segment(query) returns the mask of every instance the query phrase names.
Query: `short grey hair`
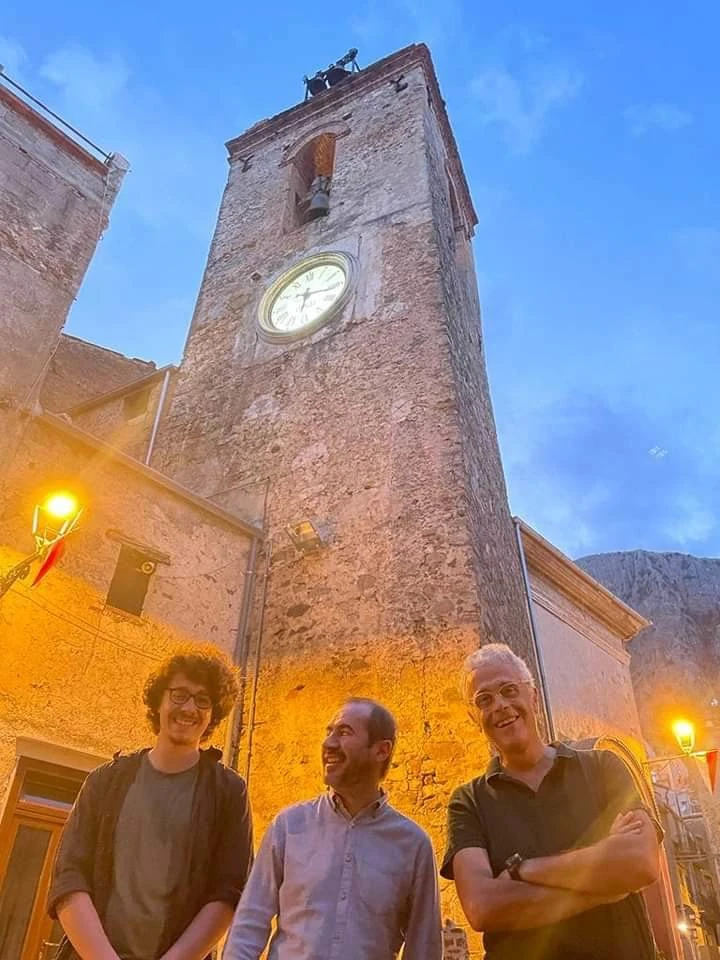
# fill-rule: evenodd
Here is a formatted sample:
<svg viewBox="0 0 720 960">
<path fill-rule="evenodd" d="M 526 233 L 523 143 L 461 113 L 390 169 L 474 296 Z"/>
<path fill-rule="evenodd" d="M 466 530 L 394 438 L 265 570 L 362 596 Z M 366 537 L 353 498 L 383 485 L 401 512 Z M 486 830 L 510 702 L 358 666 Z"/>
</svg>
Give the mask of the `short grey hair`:
<svg viewBox="0 0 720 960">
<path fill-rule="evenodd" d="M 535 680 L 526 662 L 511 650 L 508 645 L 501 643 L 489 643 L 477 649 L 466 658 L 463 664 L 460 681 L 462 696 L 466 703 L 471 704 L 470 689 L 473 673 L 479 668 L 489 663 L 499 663 L 516 668 L 524 681 L 530 683 L 533 688 L 535 687 Z"/>
</svg>

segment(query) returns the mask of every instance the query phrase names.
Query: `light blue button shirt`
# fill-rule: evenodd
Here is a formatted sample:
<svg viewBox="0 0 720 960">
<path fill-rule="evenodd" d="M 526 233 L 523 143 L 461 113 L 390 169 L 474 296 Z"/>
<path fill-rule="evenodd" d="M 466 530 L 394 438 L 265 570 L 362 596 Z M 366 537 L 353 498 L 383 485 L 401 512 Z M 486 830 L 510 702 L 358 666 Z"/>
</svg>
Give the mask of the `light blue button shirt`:
<svg viewBox="0 0 720 960">
<path fill-rule="evenodd" d="M 283 809 L 268 828 L 238 907 L 223 955 L 224 960 L 258 960 L 270 939 L 268 960 L 394 960 L 404 942 L 403 960 L 442 960 L 442 938 L 436 865 L 430 838 L 415 822 L 391 808 L 385 795 L 351 818 L 338 797 L 329 792 L 314 800 Z"/>
</svg>

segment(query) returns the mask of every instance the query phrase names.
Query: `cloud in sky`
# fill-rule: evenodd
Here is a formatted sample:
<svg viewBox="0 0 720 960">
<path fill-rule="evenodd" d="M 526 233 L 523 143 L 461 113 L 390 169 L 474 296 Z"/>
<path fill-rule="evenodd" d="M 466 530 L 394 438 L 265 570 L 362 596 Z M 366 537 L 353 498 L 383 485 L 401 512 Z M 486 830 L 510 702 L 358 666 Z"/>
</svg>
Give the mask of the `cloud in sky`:
<svg viewBox="0 0 720 960">
<path fill-rule="evenodd" d="M 675 505 L 674 516 L 670 517 L 665 527 L 664 531 L 671 540 L 682 548 L 692 548 L 693 544 L 706 541 L 718 528 L 718 518 L 709 505 L 690 493 L 678 495 Z"/>
<path fill-rule="evenodd" d="M 80 107 L 94 110 L 111 106 L 119 95 L 125 91 L 130 77 L 130 72 L 123 58 L 117 54 L 112 54 L 106 57 L 98 57 L 85 48 L 78 46 L 70 46 L 57 50 L 49 55 L 40 69 L 40 74 L 57 86 L 68 101 Z"/>
<path fill-rule="evenodd" d="M 693 120 L 692 114 L 686 110 L 674 104 L 665 102 L 658 102 L 643 106 L 636 105 L 627 108 L 624 114 L 632 136 L 639 137 L 653 131 L 658 131 L 666 133 L 674 133 L 692 124 Z"/>
<path fill-rule="evenodd" d="M 21 66 L 24 86 L 103 150 L 124 154 L 131 166 L 111 216 L 111 228 L 102 239 L 102 256 L 95 257 L 70 318 L 69 331 L 136 355 L 154 356 L 163 360 L 176 357 L 190 317 L 213 224 L 217 201 L 227 174 L 223 141 L 193 106 L 146 80 L 141 70 L 134 70 L 125 52 L 98 44 L 91 48 L 71 42 L 33 56 L 10 38 L 0 38 L 0 59 L 16 77 Z"/>
<path fill-rule="evenodd" d="M 158 232 L 166 229 L 188 231 L 205 242 L 212 227 L 212 201 L 219 187 L 209 178 L 198 177 L 199 171 L 210 169 L 216 164 L 219 173 L 224 172 L 222 151 L 217 142 L 182 115 L 157 91 L 137 80 L 123 55 L 113 52 L 100 54 L 77 44 L 56 49 L 44 59 L 37 72 L 52 87 L 52 102 L 69 121 L 105 150 L 122 153 L 130 163 L 130 174 L 123 185 L 121 201 L 146 228 Z"/>
<path fill-rule="evenodd" d="M 447 0 L 440 6 L 419 0 L 370 0 L 363 6 L 356 5 L 350 21 L 352 32 L 364 42 L 377 43 L 382 40 L 385 47 L 388 34 L 391 30 L 400 39 L 395 43 L 398 47 L 411 42 L 425 42 L 434 50 L 438 50 L 448 43 L 457 28 L 460 17 L 460 0 Z"/>
<path fill-rule="evenodd" d="M 501 431 L 512 509 L 571 556 L 621 549 L 681 550 L 701 554 L 716 551 L 720 530 L 720 512 L 717 494 L 720 487 L 720 465 L 709 463 L 704 455 L 701 424 L 692 432 L 680 423 L 659 425 L 652 415 L 630 404 L 612 405 L 603 396 L 574 393 L 525 416 L 522 446 L 513 442 L 511 423 Z M 672 434 L 672 443 L 658 443 Z"/>
<path fill-rule="evenodd" d="M 541 138 L 551 114 L 572 101 L 579 95 L 583 82 L 583 77 L 580 71 L 561 63 L 546 62 L 529 68 L 523 76 L 513 73 L 505 67 L 489 66 L 480 71 L 473 79 L 471 89 L 478 107 L 479 118 L 484 124 L 498 127 L 512 150 L 526 155 Z"/>
<path fill-rule="evenodd" d="M 0 63 L 3 67 L 5 72 L 14 80 L 21 82 L 23 67 L 27 60 L 27 55 L 23 47 L 9 38 L 0 35 Z"/>
</svg>

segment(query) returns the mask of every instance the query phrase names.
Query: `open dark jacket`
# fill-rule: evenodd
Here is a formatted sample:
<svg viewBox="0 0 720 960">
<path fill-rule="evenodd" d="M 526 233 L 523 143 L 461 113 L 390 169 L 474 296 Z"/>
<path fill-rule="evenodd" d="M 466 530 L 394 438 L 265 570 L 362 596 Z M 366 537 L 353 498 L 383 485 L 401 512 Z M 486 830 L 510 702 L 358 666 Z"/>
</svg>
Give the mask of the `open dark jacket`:
<svg viewBox="0 0 720 960">
<path fill-rule="evenodd" d="M 213 747 L 201 752 L 192 812 L 193 829 L 186 879 L 168 916 L 160 949 L 161 956 L 179 937 L 206 903 L 221 901 L 235 907 L 245 885 L 253 859 L 252 823 L 246 785 L 240 776 L 220 762 L 221 752 Z M 48 911 L 55 918 L 58 903 L 70 893 L 83 891 L 89 894 L 103 925 L 113 883 L 114 834 L 124 800 L 137 774 L 142 757 L 147 749 L 128 755 L 116 755 L 113 760 L 90 773 L 77 798 L 63 833 L 49 895 Z M 65 939 L 55 960 L 73 960 L 78 956 Z"/>
</svg>

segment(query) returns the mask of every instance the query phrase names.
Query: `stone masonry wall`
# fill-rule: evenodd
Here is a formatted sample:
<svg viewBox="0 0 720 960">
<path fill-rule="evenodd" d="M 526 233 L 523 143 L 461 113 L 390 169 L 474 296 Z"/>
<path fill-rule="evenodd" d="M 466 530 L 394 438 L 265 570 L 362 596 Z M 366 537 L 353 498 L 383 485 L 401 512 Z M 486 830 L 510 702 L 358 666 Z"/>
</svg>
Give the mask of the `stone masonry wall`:
<svg viewBox="0 0 720 960">
<path fill-rule="evenodd" d="M 9 477 L 10 495 L 0 521 L 0 569 L 6 570 L 33 549 L 30 525 L 33 502 L 56 483 L 83 491 L 86 510 L 79 532 L 71 536 L 65 556 L 34 589 L 30 579 L 16 582 L 0 603 L 0 674 L 3 678 L 0 702 L 0 794 L 11 772 L 17 737 L 31 737 L 104 756 L 147 743 L 150 738 L 141 701 L 142 686 L 149 672 L 180 644 L 211 642 L 232 654 L 235 645 L 250 541 L 241 530 L 207 513 L 139 473 L 70 438 L 45 423 L 36 420 L 25 433 L 23 445 Z M 106 596 L 121 545 L 107 533 L 114 530 L 167 556 L 169 563 L 159 563 L 150 581 L 143 611 L 139 617 L 106 606 Z M 222 747 L 222 732 L 215 737 Z"/>
<path fill-rule="evenodd" d="M 446 144 L 441 135 L 434 105 L 430 100 L 425 109 L 425 124 L 434 225 L 444 302 L 445 330 L 449 341 L 463 454 L 465 499 L 480 600 L 483 639 L 508 643 L 535 671 L 536 663 L 526 610 L 526 597 L 513 526 L 510 515 L 486 369 L 480 315 L 480 308 L 467 214 L 458 206 Z"/>
<path fill-rule="evenodd" d="M 0 399 L 22 403 L 40 375 L 57 340 L 119 188 L 125 166 L 123 159 L 102 164 L 0 84 L 0 302 L 4 303 L 0 319 L 4 358 L 0 370 Z"/>
<path fill-rule="evenodd" d="M 1 541 L 14 550 L 27 551 L 33 547 L 30 526 L 33 506 L 51 490 L 66 489 L 74 491 L 86 507 L 79 533 L 72 535 L 62 567 L 85 582 L 104 595 L 112 577 L 123 536 L 170 558 L 168 563 L 160 562 L 151 579 L 145 607 L 148 616 L 204 640 L 229 648 L 234 641 L 248 549 L 248 537 L 240 528 L 217 517 L 164 487 L 149 475 L 115 459 L 106 452 L 42 420 L 35 420 L 26 428 L 21 449 L 8 476 L 8 496 L 0 520 Z M 127 615 L 142 634 L 143 623 Z M 113 617 L 114 613 L 100 608 L 96 613 Z"/>
<path fill-rule="evenodd" d="M 153 372 L 156 367 L 154 362 L 126 357 L 117 352 L 63 333 L 57 348 L 51 360 L 44 380 L 40 397 L 41 407 L 51 412 L 66 411 L 77 405 L 126 385 Z"/>
<path fill-rule="evenodd" d="M 461 658 L 486 639 L 506 639 L 525 650 L 527 626 L 489 403 L 481 372 L 451 356 L 479 322 L 472 300 L 450 302 L 442 272 L 453 269 L 439 249 L 426 121 L 429 84 L 419 58 L 398 56 L 380 75 L 368 74 L 288 114 L 285 124 L 265 131 L 262 124 L 232 144 L 230 173 L 171 411 L 161 429 L 155 465 L 229 509 L 252 491 L 264 502 L 267 538 L 250 651 L 241 770 L 248 769 L 259 830 L 282 806 L 320 790 L 319 747 L 326 723 L 347 694 L 367 694 L 385 701 L 398 717 L 402 736 L 389 781 L 393 801 L 430 830 L 440 854 L 444 839 L 445 805 L 453 787 L 485 765 L 487 751 L 467 719 L 457 689 Z M 261 295 L 273 278 L 303 256 L 325 248 L 352 253 L 358 264 L 357 292 L 338 317 L 312 336 L 282 348 L 259 339 L 254 318 Z M 338 134 L 330 217 L 286 233 L 287 158 L 301 143 L 331 125 Z M 306 556 L 294 550 L 284 526 L 308 516 L 321 519 L 330 533 L 327 548 Z M 407 86 L 399 90 L 389 80 L 401 72 Z M 448 911 L 460 917 L 448 888 Z"/>
<path fill-rule="evenodd" d="M 142 395 L 144 410 L 136 416 L 130 415 L 133 411 L 128 409 L 126 401 L 132 401 L 133 393 L 127 393 L 91 407 L 72 416 L 73 424 L 142 462 L 146 456 L 163 384 L 163 377 L 159 377 L 138 391 Z"/>
<path fill-rule="evenodd" d="M 66 555 L 34 589 L 30 578 L 16 582 L 0 601 L 0 798 L 6 796 L 14 768 L 19 738 L 28 738 L 108 758 L 118 750 L 133 750 L 152 741 L 142 702 L 143 684 L 162 659 L 181 646 L 209 642 L 233 654 L 246 576 L 249 541 L 246 533 L 166 488 L 140 470 L 133 469 L 44 421 L 35 420 L 25 426 L 23 441 L 7 480 L 8 497 L 0 517 L 0 570 L 6 571 L 33 549 L 30 524 L 33 504 L 57 484 L 81 492 L 86 511 L 79 530 L 69 541 Z M 167 556 L 151 577 L 142 615 L 136 616 L 107 606 L 106 597 L 121 544 L 107 534 L 119 534 Z M 213 734 L 213 743 L 222 749 L 227 730 L 223 726 Z"/>
</svg>

